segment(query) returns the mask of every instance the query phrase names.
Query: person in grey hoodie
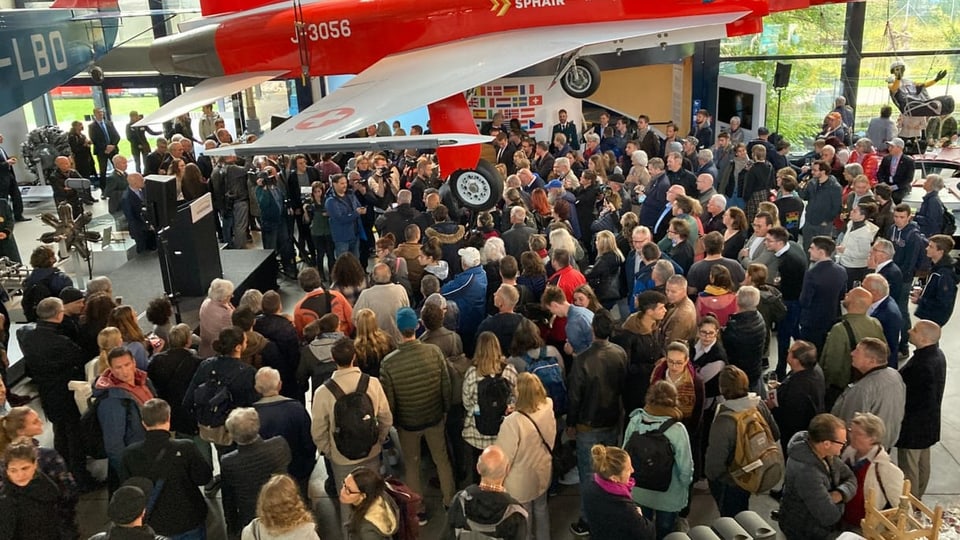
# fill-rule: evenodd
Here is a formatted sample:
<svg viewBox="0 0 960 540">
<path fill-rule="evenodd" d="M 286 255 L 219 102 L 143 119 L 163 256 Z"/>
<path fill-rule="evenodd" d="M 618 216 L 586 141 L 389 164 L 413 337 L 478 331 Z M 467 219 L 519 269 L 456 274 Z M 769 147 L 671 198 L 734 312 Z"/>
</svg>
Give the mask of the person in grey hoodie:
<svg viewBox="0 0 960 540">
<path fill-rule="evenodd" d="M 839 532 L 837 526 L 843 514 L 845 504 L 852 499 L 857 490 L 857 480 L 853 472 L 839 457 L 847 442 L 847 431 L 845 422 L 832 414 L 824 413 L 814 417 L 807 430 L 796 433 L 788 444 L 788 454 L 782 500 L 779 515 L 780 528 L 789 540 L 822 540 L 836 537 Z"/>
<path fill-rule="evenodd" d="M 719 375 L 720 392 L 725 400 L 718 408 L 710 430 L 709 441 L 704 463 L 704 469 L 711 491 L 722 517 L 733 517 L 740 512 L 748 509 L 750 493 L 738 486 L 730 474 L 729 469 L 735 457 L 737 438 L 737 426 L 734 417 L 724 412 L 738 412 L 753 408 L 758 409 L 769 427 L 774 438 L 779 441 L 780 435 L 779 428 L 763 401 L 754 393 L 749 392 L 749 381 L 745 372 L 735 366 L 727 365 Z"/>
<path fill-rule="evenodd" d="M 305 335 L 311 330 L 310 326 L 316 325 L 317 336 L 301 347 L 301 357 L 297 372 L 297 378 L 301 388 L 305 388 L 309 378 L 311 385 L 311 396 L 330 377 L 336 369 L 336 365 L 333 360 L 330 347 L 345 335 L 338 330 L 340 322 L 338 316 L 332 313 L 328 313 L 315 322 L 309 324 L 305 329 Z"/>
</svg>

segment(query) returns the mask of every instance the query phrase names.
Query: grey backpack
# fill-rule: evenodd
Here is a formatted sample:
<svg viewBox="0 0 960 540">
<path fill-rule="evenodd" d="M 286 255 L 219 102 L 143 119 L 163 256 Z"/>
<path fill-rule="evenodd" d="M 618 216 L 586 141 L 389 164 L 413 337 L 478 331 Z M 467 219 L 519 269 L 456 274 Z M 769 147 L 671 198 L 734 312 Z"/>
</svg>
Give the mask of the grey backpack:
<svg viewBox="0 0 960 540">
<path fill-rule="evenodd" d="M 466 490 L 462 490 L 456 495 L 457 501 L 453 504 L 459 504 L 460 508 L 465 520 L 465 526 L 455 528 L 455 537 L 459 540 L 495 540 L 501 538 L 496 535 L 497 528 L 505 521 L 515 514 L 521 514 L 526 520 L 527 512 L 519 503 L 511 503 L 505 509 L 501 518 L 497 523 L 485 524 L 478 523 L 470 519 L 467 515 L 465 507 L 466 501 L 471 500 L 472 496 Z"/>
</svg>

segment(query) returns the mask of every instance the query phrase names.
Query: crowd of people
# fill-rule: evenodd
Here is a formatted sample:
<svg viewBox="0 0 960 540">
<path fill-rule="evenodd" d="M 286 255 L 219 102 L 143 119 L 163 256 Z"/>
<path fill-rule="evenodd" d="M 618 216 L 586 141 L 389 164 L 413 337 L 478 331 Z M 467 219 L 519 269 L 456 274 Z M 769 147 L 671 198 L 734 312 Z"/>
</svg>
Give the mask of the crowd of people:
<svg viewBox="0 0 960 540">
<path fill-rule="evenodd" d="M 957 280 L 935 174 L 926 178 L 924 203 L 917 212 L 901 202 L 911 183 L 899 180 L 911 163 L 895 137 L 882 157 L 868 138 L 846 150 L 835 135 L 819 144 L 809 166 L 797 169 L 784 159 L 790 144 L 770 141 L 766 130 L 747 142 L 737 120 L 714 138 L 709 111 L 700 111 L 690 137 L 681 137 L 672 123 L 661 140 L 641 114 L 632 133 L 627 119 L 606 116 L 581 138 L 562 110 L 551 141 L 537 141 L 513 124 L 485 125 L 493 140 L 486 149 L 503 176 L 504 195 L 494 208 L 473 213 L 442 197 L 435 158 L 421 151 L 339 157 L 266 157 L 244 166 L 229 158 L 201 165 L 188 132 L 143 156 L 143 171 L 174 173 L 183 200 L 211 192 L 225 243 L 243 249 L 255 228 L 304 295 L 286 311 L 277 292 L 246 290 L 235 306 L 233 283 L 214 279 L 199 312 L 199 329 L 172 324 L 172 307 L 165 297 L 140 307 L 117 303 L 108 278 L 96 278 L 82 293 L 49 264 L 52 250 L 42 245 L 31 258 L 50 293 L 35 305 L 36 322 L 17 336 L 47 420 L 53 425 L 55 450 L 36 446 L 45 425 L 31 408 L 11 407 L 0 424 L 4 479 L 0 494 L 0 537 L 29 538 L 40 521 L 53 537 L 77 538 L 74 510 L 78 494 L 103 487 L 86 469 L 88 456 L 108 459 L 110 538 L 165 536 L 180 539 L 205 538 L 207 507 L 201 492 L 221 492 L 227 532 L 241 538 L 323 538 L 305 501 L 307 483 L 319 462 L 326 470 L 326 492 L 339 500 L 339 527 L 344 538 L 390 538 L 437 518 L 450 539 L 464 532 L 500 538 L 550 538 L 549 496 L 566 484 L 579 484 L 580 516 L 568 527 L 575 536 L 658 539 L 685 527 L 695 487 L 709 490 L 722 517 L 748 510 L 752 494 L 766 493 L 782 502 L 774 516 L 789 539 L 823 538 L 858 527 L 867 507 L 895 506 L 905 480 L 920 498 L 930 477 L 930 447 L 939 441 L 945 361 L 939 338 L 954 309 Z M 764 436 L 764 454 L 749 458 L 747 432 Z M 440 503 L 424 501 L 424 475 L 440 487 Z M 143 188 L 130 172 L 120 206 Z M 135 313 L 145 307 L 152 331 L 141 331 Z M 99 450 L 89 443 L 90 425 L 102 432 Z M 115 175 L 126 170 L 125 158 L 114 155 Z M 149 250 L 147 224 L 137 244 Z M 420 468 L 426 452 L 435 468 Z"/>
</svg>

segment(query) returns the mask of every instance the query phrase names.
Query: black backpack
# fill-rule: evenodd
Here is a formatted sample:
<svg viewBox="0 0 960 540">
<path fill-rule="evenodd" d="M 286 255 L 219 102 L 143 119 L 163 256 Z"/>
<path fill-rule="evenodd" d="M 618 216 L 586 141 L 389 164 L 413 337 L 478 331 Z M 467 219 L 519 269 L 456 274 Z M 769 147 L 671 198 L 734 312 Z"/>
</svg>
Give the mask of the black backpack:
<svg viewBox="0 0 960 540">
<path fill-rule="evenodd" d="M 24 314 L 28 322 L 37 322 L 36 309 L 41 300 L 54 296 L 51 287 L 52 278 L 57 275 L 59 271 L 54 271 L 46 277 L 32 284 L 25 289 L 21 301 L 21 306 Z"/>
<path fill-rule="evenodd" d="M 949 209 L 941 202 L 941 206 L 943 211 L 941 226 L 941 233 L 946 235 L 951 236 L 956 232 L 957 228 L 956 218 L 951 210 Z"/>
<path fill-rule="evenodd" d="M 475 416 L 476 428 L 481 435 L 492 436 L 497 435 L 508 405 L 508 401 L 512 393 L 510 382 L 503 377 L 502 373 L 495 375 L 485 376 L 478 382 L 477 391 L 479 411 Z"/>
<path fill-rule="evenodd" d="M 228 384 L 232 381 L 222 379 L 215 368 L 209 374 L 206 381 L 197 386 L 193 394 L 197 423 L 201 425 L 214 428 L 224 426 L 227 416 L 236 406 Z"/>
<path fill-rule="evenodd" d="M 349 394 L 345 394 L 340 387 L 332 378 L 327 380 L 324 385 L 333 395 L 335 399 L 334 411 L 334 442 L 338 451 L 345 457 L 352 460 L 362 459 L 367 457 L 374 446 L 379 440 L 380 428 L 373 403 L 367 392 L 370 377 L 366 374 L 362 374 L 355 391 Z"/>
<path fill-rule="evenodd" d="M 661 492 L 667 491 L 672 483 L 675 458 L 673 446 L 664 433 L 678 421 L 670 419 L 661 424 L 658 429 L 653 430 L 642 433 L 638 432 L 633 433 L 624 448 L 628 453 L 635 469 L 633 476 L 636 481 L 636 487 Z"/>
<path fill-rule="evenodd" d="M 80 426 L 81 446 L 86 456 L 96 459 L 105 459 L 107 456 L 104 443 L 103 432 L 97 413 L 99 400 L 91 398 L 87 409 L 80 418 Z"/>
</svg>

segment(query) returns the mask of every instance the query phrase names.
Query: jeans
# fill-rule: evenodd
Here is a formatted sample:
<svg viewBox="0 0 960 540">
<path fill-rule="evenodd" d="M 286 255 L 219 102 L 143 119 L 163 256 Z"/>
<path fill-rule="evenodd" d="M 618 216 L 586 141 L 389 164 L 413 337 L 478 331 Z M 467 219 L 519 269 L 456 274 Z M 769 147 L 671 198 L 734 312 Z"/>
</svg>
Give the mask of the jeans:
<svg viewBox="0 0 960 540">
<path fill-rule="evenodd" d="M 615 428 L 605 428 L 603 429 L 594 429 L 590 431 L 577 432 L 576 437 L 576 448 L 577 464 L 581 489 L 589 482 L 592 481 L 593 472 L 591 450 L 594 445 L 601 444 L 609 446 L 613 446 L 617 445 L 618 433 Z M 581 521 L 588 524 L 585 514 L 583 497 L 581 497 L 580 505 L 581 515 Z"/>
<path fill-rule="evenodd" d="M 400 445 L 405 461 L 404 481 L 410 489 L 417 493 L 423 494 L 420 477 L 421 447 L 421 439 L 425 438 L 432 458 L 436 466 L 440 482 L 444 506 L 450 506 L 455 492 L 455 486 L 444 434 L 445 422 L 442 420 L 435 425 L 419 431 L 408 431 L 400 427 L 397 428 Z"/>
<path fill-rule="evenodd" d="M 287 271 L 296 271 L 295 266 L 293 249 L 287 228 L 285 223 L 271 223 L 263 222 L 262 227 L 261 236 L 264 249 L 274 249 L 280 257 L 283 269 Z"/>
<path fill-rule="evenodd" d="M 661 540 L 675 530 L 678 512 L 671 512 L 656 510 L 645 506 L 641 506 L 641 510 L 645 518 L 649 520 L 655 521 L 656 536 L 657 540 Z"/>
<path fill-rule="evenodd" d="M 710 490 L 716 502 L 721 517 L 734 517 L 739 513 L 749 508 L 750 493 L 733 484 L 729 484 L 715 480 L 709 480 L 709 484 Z"/>
<path fill-rule="evenodd" d="M 207 537 L 206 532 L 206 527 L 207 526 L 203 525 L 195 529 L 178 534 L 167 537 L 171 540 L 206 540 Z"/>
<path fill-rule="evenodd" d="M 787 359 L 790 343 L 792 338 L 796 338 L 798 330 L 798 323 L 800 311 L 799 301 L 795 300 L 784 301 L 787 308 L 787 312 L 783 320 L 778 323 L 777 333 L 778 351 L 778 359 L 776 369 L 776 373 L 781 381 L 786 377 Z"/>
<path fill-rule="evenodd" d="M 345 242 L 339 242 L 341 241 L 334 242 L 334 253 L 335 259 L 340 257 L 343 253 L 349 252 L 353 253 L 359 260 L 360 256 L 359 243 L 359 239 L 355 239 Z"/>
<path fill-rule="evenodd" d="M 313 259 L 317 269 L 322 275 L 329 275 L 335 261 L 334 248 L 334 244 L 330 235 L 325 235 L 321 236 L 312 236 L 312 243 L 314 250 Z M 326 271 L 324 271 L 323 262 L 325 256 L 326 258 Z"/>
<path fill-rule="evenodd" d="M 547 493 L 546 491 L 538 497 L 532 500 L 522 504 L 527 513 L 527 540 L 549 540 L 551 536 L 550 533 L 550 522 Z"/>
</svg>

